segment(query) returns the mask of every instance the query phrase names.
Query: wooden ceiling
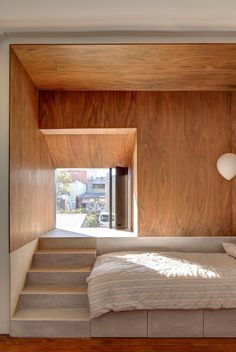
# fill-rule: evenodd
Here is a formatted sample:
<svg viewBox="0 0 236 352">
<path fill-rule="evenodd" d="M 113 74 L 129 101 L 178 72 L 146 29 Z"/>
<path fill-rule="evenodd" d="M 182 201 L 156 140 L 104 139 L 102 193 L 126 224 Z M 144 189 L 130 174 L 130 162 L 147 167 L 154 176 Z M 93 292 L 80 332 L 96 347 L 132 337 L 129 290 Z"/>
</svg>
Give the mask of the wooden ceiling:
<svg viewBox="0 0 236 352">
<path fill-rule="evenodd" d="M 54 44 L 46 45 L 30 45 L 11 45 L 12 48 L 37 87 L 41 90 L 131 90 L 139 91 L 178 90 L 234 90 L 236 86 L 236 44 L 124 44 L 102 45 L 58 45 Z"/>
<path fill-rule="evenodd" d="M 125 167 L 131 167 L 132 163 L 136 129 L 130 129 L 130 133 L 121 133 L 117 130 L 115 135 L 113 129 L 110 134 L 106 130 L 106 133 L 102 134 L 102 129 L 100 129 L 100 134 L 96 133 L 87 134 L 86 132 L 82 134 L 83 129 L 77 134 L 75 132 L 62 134 L 58 133 L 53 130 L 51 134 L 48 130 L 40 130 L 46 135 L 44 136 L 49 148 L 50 154 L 52 158 L 54 167 L 77 168 L 83 167 L 90 168 L 95 168 L 114 167 L 118 166 Z"/>
</svg>

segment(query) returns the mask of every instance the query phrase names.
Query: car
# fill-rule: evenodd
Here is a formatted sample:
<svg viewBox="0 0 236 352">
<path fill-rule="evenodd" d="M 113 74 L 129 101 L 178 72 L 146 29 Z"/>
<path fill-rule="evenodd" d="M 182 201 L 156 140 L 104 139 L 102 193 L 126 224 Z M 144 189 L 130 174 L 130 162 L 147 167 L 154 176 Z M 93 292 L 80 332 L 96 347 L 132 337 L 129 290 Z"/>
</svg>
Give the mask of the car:
<svg viewBox="0 0 236 352">
<path fill-rule="evenodd" d="M 102 211 L 99 216 L 99 223 L 100 227 L 109 227 L 109 212 Z M 115 215 L 116 214 L 112 213 L 112 227 L 116 226 L 115 225 Z"/>
</svg>

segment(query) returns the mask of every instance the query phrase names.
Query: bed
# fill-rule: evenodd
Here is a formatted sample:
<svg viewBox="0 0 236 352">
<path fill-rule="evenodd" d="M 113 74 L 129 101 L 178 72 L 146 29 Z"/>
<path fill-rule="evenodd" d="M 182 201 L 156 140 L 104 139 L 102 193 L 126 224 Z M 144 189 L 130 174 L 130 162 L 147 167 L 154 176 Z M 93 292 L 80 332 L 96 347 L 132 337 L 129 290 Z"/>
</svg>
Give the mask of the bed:
<svg viewBox="0 0 236 352">
<path fill-rule="evenodd" d="M 97 318 L 108 312 L 165 310 L 194 310 L 232 308 L 236 308 L 236 260 L 225 253 L 193 253 L 144 251 L 140 252 L 132 252 L 115 252 L 102 255 L 98 257 L 91 273 L 87 280 L 88 282 L 88 290 L 91 318 Z"/>
</svg>

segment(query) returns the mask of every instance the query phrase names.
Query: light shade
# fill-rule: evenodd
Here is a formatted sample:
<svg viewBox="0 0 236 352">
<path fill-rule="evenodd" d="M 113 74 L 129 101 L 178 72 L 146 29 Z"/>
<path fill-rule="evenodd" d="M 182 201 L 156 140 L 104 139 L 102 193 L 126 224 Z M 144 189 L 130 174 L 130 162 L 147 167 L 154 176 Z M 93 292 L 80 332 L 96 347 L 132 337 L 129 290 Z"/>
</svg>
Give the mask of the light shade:
<svg viewBox="0 0 236 352">
<path fill-rule="evenodd" d="M 226 153 L 219 157 L 219 158 L 217 161 L 217 168 L 219 172 L 225 179 L 230 180 L 236 175 L 236 154 L 230 153 Z"/>
</svg>

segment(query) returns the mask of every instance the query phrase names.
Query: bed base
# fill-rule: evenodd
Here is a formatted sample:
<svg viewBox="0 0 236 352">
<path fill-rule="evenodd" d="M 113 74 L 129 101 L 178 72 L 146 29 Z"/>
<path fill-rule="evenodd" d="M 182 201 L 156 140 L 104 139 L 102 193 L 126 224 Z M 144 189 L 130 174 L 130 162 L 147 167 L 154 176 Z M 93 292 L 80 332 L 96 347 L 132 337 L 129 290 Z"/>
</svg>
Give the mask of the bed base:
<svg viewBox="0 0 236 352">
<path fill-rule="evenodd" d="M 145 310 L 137 311 L 113 312 L 107 313 L 96 319 L 92 319 L 91 324 L 91 337 L 147 337 L 151 338 L 166 337 L 184 337 L 186 338 L 191 337 L 195 338 L 202 337 L 236 337 L 236 309 L 220 309 L 218 310 L 157 310 L 149 311 Z"/>
</svg>

